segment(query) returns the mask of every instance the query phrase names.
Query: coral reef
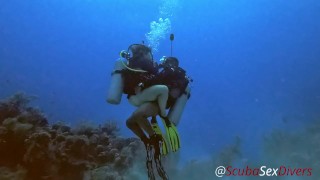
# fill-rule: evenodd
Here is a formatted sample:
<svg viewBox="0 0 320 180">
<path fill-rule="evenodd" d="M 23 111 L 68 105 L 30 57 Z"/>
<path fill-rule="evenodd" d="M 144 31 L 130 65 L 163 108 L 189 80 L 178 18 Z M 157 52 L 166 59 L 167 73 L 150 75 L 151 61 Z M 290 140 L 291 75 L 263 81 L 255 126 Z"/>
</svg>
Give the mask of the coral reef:
<svg viewBox="0 0 320 180">
<path fill-rule="evenodd" d="M 141 142 L 133 138 L 125 139 L 117 136 L 119 128 L 115 122 L 108 122 L 103 125 L 96 127 L 86 124 L 80 124 L 78 127 L 72 128 L 60 122 L 50 125 L 43 113 L 39 110 L 28 106 L 31 98 L 23 94 L 17 94 L 5 100 L 0 102 L 0 179 L 122 179 L 135 160 L 141 156 L 141 149 L 143 149 Z"/>
<path fill-rule="evenodd" d="M 115 180 L 130 179 L 135 180 L 146 179 L 145 158 L 145 152 L 144 145 L 136 138 L 120 138 L 119 133 L 119 127 L 116 122 L 110 121 L 98 126 L 84 122 L 75 127 L 71 127 L 61 122 L 49 124 L 45 115 L 38 109 L 29 106 L 29 102 L 33 99 L 23 94 L 17 94 L 0 102 L 0 180 L 23 179 L 54 179 Z M 248 165 L 255 167 L 261 166 L 261 162 L 271 167 L 278 167 L 282 165 L 304 168 L 313 168 L 312 177 L 318 177 L 320 173 L 315 170 L 320 169 L 320 142 L 320 121 L 314 121 L 305 127 L 295 131 L 276 130 L 264 137 L 262 143 L 263 145 L 260 162 L 250 161 L 241 154 L 241 139 L 237 136 L 234 143 L 222 149 L 210 159 L 202 161 L 191 161 L 179 169 L 173 161 L 178 162 L 177 155 L 170 161 L 165 159 L 163 163 L 171 179 L 217 179 L 214 173 L 216 166 L 223 166 L 233 165 L 241 167 Z M 244 176 L 243 179 L 251 179 Z"/>
<path fill-rule="evenodd" d="M 119 127 L 115 122 L 109 121 L 96 127 L 92 124 L 84 122 L 75 127 L 70 127 L 64 123 L 60 122 L 49 124 L 43 113 L 39 110 L 28 106 L 31 98 L 23 94 L 18 94 L 0 102 L 0 179 L 74 179 L 115 180 L 130 179 L 135 180 L 146 179 L 144 146 L 138 139 L 132 138 L 123 138 L 119 137 Z M 169 171 L 173 179 L 197 179 L 203 177 L 203 179 L 214 177 L 212 170 L 216 164 L 230 164 L 241 156 L 240 149 L 241 139 L 236 137 L 236 142 L 222 150 L 213 161 L 203 162 L 192 161 L 179 171 L 175 165 Z M 167 162 L 166 167 L 171 167 Z"/>
</svg>

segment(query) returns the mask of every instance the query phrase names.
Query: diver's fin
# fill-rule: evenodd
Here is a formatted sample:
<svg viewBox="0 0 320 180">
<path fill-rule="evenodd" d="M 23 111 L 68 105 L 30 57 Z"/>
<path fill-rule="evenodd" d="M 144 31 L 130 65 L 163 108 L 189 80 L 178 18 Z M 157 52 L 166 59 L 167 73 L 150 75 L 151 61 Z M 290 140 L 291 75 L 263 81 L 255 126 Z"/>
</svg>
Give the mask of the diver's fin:
<svg viewBox="0 0 320 180">
<path fill-rule="evenodd" d="M 154 157 L 154 159 L 156 166 L 158 174 L 162 179 L 163 180 L 167 180 L 169 179 L 167 173 L 165 171 L 163 166 L 161 162 L 161 156 L 157 156 L 159 157 Z"/>
<path fill-rule="evenodd" d="M 155 180 L 155 176 L 153 170 L 152 155 L 152 148 L 150 144 L 147 144 L 146 149 L 147 154 L 146 163 L 148 176 L 148 180 Z"/>
<path fill-rule="evenodd" d="M 163 138 L 162 136 L 158 134 L 155 134 L 150 137 L 151 146 L 152 145 L 154 149 L 153 153 L 154 160 L 157 170 L 157 171 L 159 175 L 162 179 L 163 180 L 168 180 L 168 177 L 162 165 L 161 160 L 161 138 Z"/>
<path fill-rule="evenodd" d="M 160 138 L 161 156 L 162 155 L 167 155 L 168 153 L 168 146 L 166 141 L 164 137 L 163 136 L 162 132 L 157 122 L 155 117 L 152 117 L 151 124 L 154 131 Z"/>
<path fill-rule="evenodd" d="M 178 150 L 180 147 L 180 139 L 179 134 L 176 127 L 173 123 L 171 123 L 167 117 L 161 117 L 162 120 L 164 124 L 166 129 L 166 133 L 168 137 L 170 143 L 171 149 L 174 152 L 178 151 Z"/>
</svg>

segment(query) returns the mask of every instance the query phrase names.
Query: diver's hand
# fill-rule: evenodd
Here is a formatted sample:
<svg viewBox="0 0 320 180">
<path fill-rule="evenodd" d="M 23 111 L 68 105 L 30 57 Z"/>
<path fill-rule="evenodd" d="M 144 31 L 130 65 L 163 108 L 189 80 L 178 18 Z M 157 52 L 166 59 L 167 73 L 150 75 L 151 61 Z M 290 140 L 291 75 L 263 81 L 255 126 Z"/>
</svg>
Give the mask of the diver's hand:
<svg viewBox="0 0 320 180">
<path fill-rule="evenodd" d="M 139 83 L 138 86 L 135 87 L 135 94 L 139 94 L 142 90 L 142 89 L 144 86 L 144 84 L 143 83 Z"/>
<path fill-rule="evenodd" d="M 170 127 L 171 126 L 171 122 L 167 116 L 166 117 L 159 115 L 165 122 L 166 126 Z"/>
</svg>

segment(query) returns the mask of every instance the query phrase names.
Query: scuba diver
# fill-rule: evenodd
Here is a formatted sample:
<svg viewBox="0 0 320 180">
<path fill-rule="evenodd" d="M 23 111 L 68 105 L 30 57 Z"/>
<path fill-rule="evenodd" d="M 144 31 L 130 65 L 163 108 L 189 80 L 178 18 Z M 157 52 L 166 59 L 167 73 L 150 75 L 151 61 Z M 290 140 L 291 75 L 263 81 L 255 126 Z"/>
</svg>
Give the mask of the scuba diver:
<svg viewBox="0 0 320 180">
<path fill-rule="evenodd" d="M 169 90 L 168 98 L 166 105 L 166 109 L 170 109 L 168 115 L 165 117 L 160 116 L 165 124 L 166 130 L 172 151 L 175 152 L 180 148 L 180 141 L 178 133 L 176 129 L 182 114 L 186 102 L 190 97 L 190 90 L 188 86 L 189 82 L 192 82 L 192 79 L 186 76 L 186 71 L 179 66 L 179 62 L 177 58 L 173 57 L 167 57 L 163 56 L 160 60 L 159 71 L 156 77 L 156 84 L 161 85 L 165 85 Z M 158 125 L 157 126 L 157 121 L 155 116 L 153 116 L 151 122 L 153 129 L 157 134 L 161 135 L 161 131 Z M 167 144 L 164 138 L 164 145 Z M 178 98 L 180 101 L 177 103 Z M 172 124 L 168 124 L 168 120 L 170 123 Z"/>
<path fill-rule="evenodd" d="M 153 172 L 152 161 L 152 154 L 156 165 L 159 176 L 165 179 L 169 179 L 163 168 L 161 162 L 161 155 L 166 155 L 168 152 L 168 146 L 156 121 L 156 116 L 159 115 L 162 119 L 165 125 L 169 141 L 173 152 L 177 151 L 180 147 L 179 135 L 174 123 L 172 123 L 171 118 L 175 119 L 176 124 L 177 124 L 190 93 L 185 91 L 186 87 L 188 83 L 183 84 L 184 90 L 177 92 L 177 83 L 172 83 L 175 78 L 172 72 L 174 68 L 178 68 L 178 61 L 175 57 L 174 59 L 166 58 L 159 66 L 153 61 L 153 57 L 150 48 L 142 44 L 134 44 L 128 47 L 128 51 L 121 51 L 120 56 L 123 58 L 116 62 L 115 70 L 112 75 L 111 85 L 108 94 L 107 101 L 112 104 L 120 104 L 122 93 L 127 94 L 128 99 L 131 104 L 139 108 L 130 116 L 126 122 L 128 128 L 132 130 L 142 141 L 145 145 L 147 153 L 147 166 L 149 179 L 155 179 Z M 171 107 L 171 108 L 167 116 L 166 114 L 166 108 L 168 108 Z M 152 117 L 151 124 L 149 122 L 148 117 Z M 128 60 L 125 63 L 123 59 Z M 159 72 L 159 68 L 163 70 Z M 172 73 L 164 73 L 169 71 Z M 147 136 L 144 132 L 145 132 L 149 135 Z"/>
</svg>

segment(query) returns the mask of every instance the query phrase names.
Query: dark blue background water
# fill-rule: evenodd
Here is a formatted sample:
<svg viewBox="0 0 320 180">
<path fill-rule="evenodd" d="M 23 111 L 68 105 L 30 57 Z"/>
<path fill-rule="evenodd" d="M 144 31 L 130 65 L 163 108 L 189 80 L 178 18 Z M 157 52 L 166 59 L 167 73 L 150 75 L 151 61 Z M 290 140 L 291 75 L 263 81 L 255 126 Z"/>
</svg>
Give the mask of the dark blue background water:
<svg viewBox="0 0 320 180">
<path fill-rule="evenodd" d="M 274 128 L 280 128 L 293 130 L 306 122 L 320 117 L 320 49 L 320 1 L 316 0 L 209 0 L 197 1 L 179 1 L 172 19 L 172 31 L 175 35 L 173 53 L 180 59 L 180 63 L 194 80 L 191 98 L 187 106 L 179 127 L 180 134 L 182 138 L 182 149 L 183 157 L 202 158 L 232 142 L 236 135 L 242 138 L 245 155 L 250 157 L 249 153 L 258 155 L 262 136 Z M 118 120 L 125 136 L 133 136 L 125 127 L 125 121 L 134 109 L 123 97 L 121 105 L 115 106 L 105 103 L 106 92 L 109 85 L 111 70 L 120 50 L 125 49 L 132 43 L 139 43 L 145 39 L 145 34 L 150 31 L 150 22 L 159 19 L 159 8 L 163 1 L 87 0 L 2 0 L 0 6 L 0 97 L 6 97 L 18 91 L 22 91 L 40 97 L 34 103 L 46 112 L 51 122 L 61 120 L 73 125 L 82 120 L 89 120 L 96 123 L 102 123 L 108 120 Z M 170 53 L 170 40 L 160 40 L 160 50 L 153 55 L 158 59 Z"/>
</svg>

